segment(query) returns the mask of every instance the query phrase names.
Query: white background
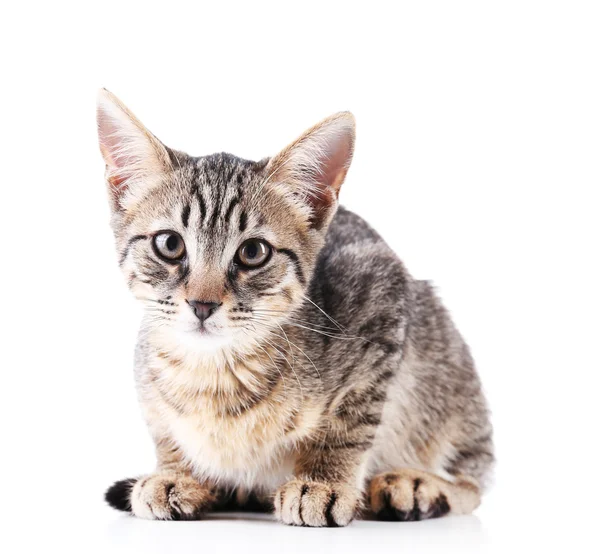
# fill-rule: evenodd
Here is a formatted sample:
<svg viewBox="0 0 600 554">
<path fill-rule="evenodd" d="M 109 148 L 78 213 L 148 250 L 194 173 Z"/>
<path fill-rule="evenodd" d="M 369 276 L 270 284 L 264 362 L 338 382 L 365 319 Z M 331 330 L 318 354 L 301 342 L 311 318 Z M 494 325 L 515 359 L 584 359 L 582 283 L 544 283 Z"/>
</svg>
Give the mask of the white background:
<svg viewBox="0 0 600 554">
<path fill-rule="evenodd" d="M 502 552 L 565 546 L 578 553 L 599 547 L 594 523 L 598 515 L 599 280 L 600 18 L 596 2 L 444 2 L 279 3 L 172 2 L 107 2 L 43 2 L 3 4 L 0 20 L 1 74 L 0 103 L 1 123 L 2 329 L 0 405 L 2 427 L 1 542 L 13 543 L 4 552 L 59 550 L 66 552 L 359 552 L 380 549 L 396 552 Z M 378 228 L 416 277 L 433 279 L 473 350 L 493 410 L 498 460 L 495 483 L 476 515 L 410 524 L 356 522 L 346 529 L 295 529 L 241 515 L 196 522 L 145 522 L 119 514 L 103 505 L 102 492 L 112 481 L 152 470 L 154 453 L 136 404 L 131 367 L 139 311 L 117 269 L 94 121 L 96 89 L 102 85 L 115 92 L 165 144 L 199 155 L 225 150 L 254 160 L 274 153 L 323 116 L 348 108 L 358 120 L 357 154 L 340 199 Z"/>
</svg>

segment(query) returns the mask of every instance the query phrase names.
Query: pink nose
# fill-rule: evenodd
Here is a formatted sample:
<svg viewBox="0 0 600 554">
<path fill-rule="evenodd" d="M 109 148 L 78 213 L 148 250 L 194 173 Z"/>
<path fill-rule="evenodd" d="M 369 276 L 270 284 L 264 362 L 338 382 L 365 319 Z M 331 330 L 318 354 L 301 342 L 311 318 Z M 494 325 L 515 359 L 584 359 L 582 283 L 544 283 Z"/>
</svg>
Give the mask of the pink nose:
<svg viewBox="0 0 600 554">
<path fill-rule="evenodd" d="M 208 302 L 196 300 L 187 301 L 196 316 L 200 321 L 202 323 L 212 315 L 218 308 L 221 304 L 214 302 Z"/>
</svg>

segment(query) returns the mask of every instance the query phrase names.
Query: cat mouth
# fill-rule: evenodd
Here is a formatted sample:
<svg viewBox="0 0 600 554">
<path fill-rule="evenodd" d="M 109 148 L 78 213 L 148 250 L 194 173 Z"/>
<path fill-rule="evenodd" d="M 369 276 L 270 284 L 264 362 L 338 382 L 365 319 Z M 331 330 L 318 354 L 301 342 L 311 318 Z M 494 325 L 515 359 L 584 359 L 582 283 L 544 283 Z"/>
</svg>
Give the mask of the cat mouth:
<svg viewBox="0 0 600 554">
<path fill-rule="evenodd" d="M 232 344 L 233 336 L 224 329 L 219 327 L 215 328 L 198 325 L 193 327 L 189 327 L 186 331 L 185 335 L 183 335 L 185 344 L 189 346 L 193 351 L 204 352 L 214 352 L 222 348 L 228 347 Z"/>
<path fill-rule="evenodd" d="M 211 327 L 206 326 L 206 325 L 202 323 L 197 325 L 193 329 L 193 333 L 198 336 L 205 338 L 215 337 L 216 338 L 222 336 L 223 333 L 217 328 Z"/>
<path fill-rule="evenodd" d="M 201 324 L 197 326 L 195 330 L 199 335 L 204 336 L 209 336 L 213 333 L 202 324 Z"/>
</svg>

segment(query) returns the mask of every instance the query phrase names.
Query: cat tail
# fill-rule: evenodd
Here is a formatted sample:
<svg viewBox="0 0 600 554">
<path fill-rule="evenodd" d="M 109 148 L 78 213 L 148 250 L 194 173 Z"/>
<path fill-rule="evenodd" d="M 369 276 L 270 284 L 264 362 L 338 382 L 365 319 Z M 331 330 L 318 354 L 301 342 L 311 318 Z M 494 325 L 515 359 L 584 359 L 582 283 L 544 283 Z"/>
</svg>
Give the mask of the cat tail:
<svg viewBox="0 0 600 554">
<path fill-rule="evenodd" d="M 116 482 L 107 489 L 104 496 L 105 501 L 113 508 L 121 511 L 128 512 L 132 512 L 131 501 L 131 494 L 134 486 L 138 480 L 138 478 L 131 478 L 122 480 Z"/>
</svg>

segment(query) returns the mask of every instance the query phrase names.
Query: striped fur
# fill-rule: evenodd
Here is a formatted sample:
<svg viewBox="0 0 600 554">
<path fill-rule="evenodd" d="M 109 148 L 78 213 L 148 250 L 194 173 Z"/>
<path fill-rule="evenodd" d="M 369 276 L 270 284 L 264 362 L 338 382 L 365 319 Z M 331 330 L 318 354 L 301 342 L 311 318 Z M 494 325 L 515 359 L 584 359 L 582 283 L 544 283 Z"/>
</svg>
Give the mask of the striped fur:
<svg viewBox="0 0 600 554">
<path fill-rule="evenodd" d="M 143 413 L 156 444 L 157 466 L 155 474 L 117 483 L 106 493 L 109 504 L 150 519 L 187 519 L 199 517 L 206 511 L 235 505 L 271 507 L 283 523 L 313 526 L 347 525 L 360 509 L 371 510 L 383 519 L 412 520 L 470 511 L 476 507 L 493 461 L 491 431 L 486 405 L 468 348 L 428 283 L 414 280 L 388 246 L 362 219 L 337 205 L 338 193 L 352 159 L 355 125 L 350 113 L 337 114 L 313 127 L 275 157 L 254 163 L 225 153 L 195 158 L 163 146 L 111 93 L 101 91 L 98 112 L 100 144 L 106 163 L 118 260 L 130 288 L 146 309 L 136 351 L 135 376 Z M 236 263 L 237 249 L 248 239 L 261 239 L 271 246 L 267 262 L 254 270 Z M 176 261 L 164 261 L 153 246 L 154 235 L 165 231 L 176 232 L 185 242 L 186 256 Z M 190 301 L 212 302 L 218 309 L 201 325 L 189 305 Z"/>
</svg>

